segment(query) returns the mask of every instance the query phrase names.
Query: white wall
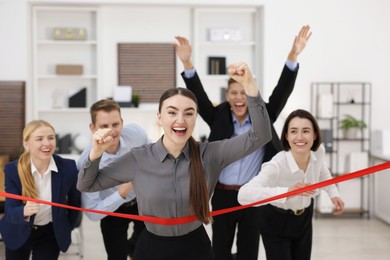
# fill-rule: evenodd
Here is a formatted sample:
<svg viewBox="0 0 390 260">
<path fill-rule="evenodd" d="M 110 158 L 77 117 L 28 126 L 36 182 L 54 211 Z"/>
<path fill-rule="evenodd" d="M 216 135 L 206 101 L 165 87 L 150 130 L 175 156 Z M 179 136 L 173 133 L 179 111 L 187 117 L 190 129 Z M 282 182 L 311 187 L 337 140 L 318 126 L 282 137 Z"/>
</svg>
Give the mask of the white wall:
<svg viewBox="0 0 390 260">
<path fill-rule="evenodd" d="M 0 0 L 0 80 L 27 80 L 27 50 L 28 46 L 27 39 L 27 8 L 25 0 Z"/>
<path fill-rule="evenodd" d="M 299 27 L 304 24 L 311 25 L 313 34 L 306 49 L 300 58 L 301 66 L 294 91 L 285 109 L 310 108 L 310 83 L 316 81 L 365 81 L 372 82 L 373 89 L 372 108 L 372 129 L 390 129 L 390 120 L 382 120 L 382 113 L 390 109 L 390 104 L 387 97 L 390 93 L 390 73 L 388 73 L 388 62 L 390 58 L 390 17 L 388 13 L 390 9 L 390 1 L 384 0 L 345 0 L 341 1 L 337 0 L 320 1 L 306 0 L 266 0 L 265 5 L 265 62 L 264 80 L 265 98 L 269 95 L 274 87 L 282 69 L 281 65 L 286 58 L 291 42 Z"/>
</svg>

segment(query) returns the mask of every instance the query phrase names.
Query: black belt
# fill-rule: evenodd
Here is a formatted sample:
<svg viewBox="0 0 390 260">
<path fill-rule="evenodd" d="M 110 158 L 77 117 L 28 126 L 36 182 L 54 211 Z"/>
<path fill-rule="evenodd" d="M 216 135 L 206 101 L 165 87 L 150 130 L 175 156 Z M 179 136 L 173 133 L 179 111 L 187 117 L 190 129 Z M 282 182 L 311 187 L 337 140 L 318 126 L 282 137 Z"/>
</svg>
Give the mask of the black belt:
<svg viewBox="0 0 390 260">
<path fill-rule="evenodd" d="M 52 222 L 47 223 L 49 224 L 43 225 L 32 225 L 32 230 L 35 231 L 46 228 L 52 225 Z"/>
<path fill-rule="evenodd" d="M 219 182 L 217 182 L 215 189 L 226 190 L 231 190 L 238 191 L 241 187 L 243 185 L 229 185 L 223 184 Z"/>
<path fill-rule="evenodd" d="M 125 207 L 126 208 L 135 206 L 137 203 L 137 201 L 135 197 L 134 199 L 128 202 L 122 204 L 121 207 Z"/>
<path fill-rule="evenodd" d="M 305 212 L 305 208 L 300 209 L 296 210 L 287 209 L 289 210 L 284 209 L 271 205 L 270 205 L 274 210 L 280 213 L 284 214 L 288 214 L 296 216 L 300 216 L 301 215 Z"/>
</svg>

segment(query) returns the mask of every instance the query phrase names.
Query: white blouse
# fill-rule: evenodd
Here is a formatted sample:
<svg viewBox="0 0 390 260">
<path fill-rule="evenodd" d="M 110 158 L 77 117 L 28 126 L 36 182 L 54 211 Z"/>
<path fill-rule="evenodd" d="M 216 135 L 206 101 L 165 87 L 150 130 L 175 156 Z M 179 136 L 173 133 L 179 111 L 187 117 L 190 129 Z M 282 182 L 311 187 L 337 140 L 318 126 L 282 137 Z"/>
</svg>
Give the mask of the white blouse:
<svg viewBox="0 0 390 260">
<path fill-rule="evenodd" d="M 52 171 L 59 172 L 53 157 L 51 157 L 50 163 L 46 171 L 41 175 L 38 170 L 34 164 L 31 159 L 31 169 L 37 188 L 39 192 L 39 200 L 52 201 L 52 182 L 51 184 Z M 51 205 L 39 203 L 39 211 L 36 215 L 34 221 L 34 225 L 45 225 L 52 221 L 52 210 Z"/>
<path fill-rule="evenodd" d="M 331 174 L 325 163 L 325 148 L 321 145 L 316 152 L 311 151 L 309 162 L 306 172 L 299 168 L 290 151 L 282 151 L 275 155 L 272 160 L 263 164 L 260 173 L 249 182 L 240 188 L 238 195 L 238 202 L 243 205 L 249 204 L 258 201 L 282 194 L 287 192 L 289 187 L 298 182 L 304 182 L 312 184 L 320 182 L 332 178 Z M 268 203 L 280 208 L 285 209 L 297 210 L 308 207 L 311 202 L 311 197 L 298 195 L 292 197 L 279 199 Z M 339 193 L 335 185 L 330 185 L 323 188 L 328 194 L 330 198 L 338 197 Z M 313 197 L 319 195 L 318 189 Z M 260 206 L 265 204 L 260 204 Z"/>
</svg>

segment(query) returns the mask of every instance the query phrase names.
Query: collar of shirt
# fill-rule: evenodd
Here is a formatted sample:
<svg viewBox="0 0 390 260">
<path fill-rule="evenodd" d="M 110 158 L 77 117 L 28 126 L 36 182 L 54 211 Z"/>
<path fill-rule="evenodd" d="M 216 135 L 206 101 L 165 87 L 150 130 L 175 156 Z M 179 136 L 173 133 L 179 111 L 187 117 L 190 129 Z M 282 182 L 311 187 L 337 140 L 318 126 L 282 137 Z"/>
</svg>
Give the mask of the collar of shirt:
<svg viewBox="0 0 390 260">
<path fill-rule="evenodd" d="M 169 153 L 163 144 L 163 137 L 165 136 L 162 136 L 156 143 L 154 147 L 157 155 L 158 156 L 160 161 L 163 162 L 165 159 L 169 154 Z M 183 154 L 186 158 L 188 160 L 190 159 L 189 152 L 189 146 L 188 142 L 187 142 L 181 154 Z"/>
<path fill-rule="evenodd" d="M 233 112 L 231 112 L 232 116 L 232 118 L 233 124 L 238 125 L 239 125 L 239 123 Z M 249 114 L 248 114 L 245 119 L 243 125 L 250 123 L 250 121 Z"/>
<path fill-rule="evenodd" d="M 287 162 L 292 174 L 294 174 L 300 171 L 300 169 L 297 164 L 292 154 L 291 150 L 290 150 L 286 152 L 286 156 Z M 310 151 L 310 156 L 308 165 L 312 164 L 312 162 L 317 161 L 317 158 L 314 152 L 312 151 Z"/>
<path fill-rule="evenodd" d="M 251 127 L 250 119 L 249 114 L 248 114 L 244 120 L 243 124 L 241 126 L 240 124 L 236 117 L 235 117 L 233 113 L 232 114 L 232 118 L 234 130 L 232 137 L 240 135 L 243 133 L 248 131 Z"/>
<path fill-rule="evenodd" d="M 52 156 L 49 164 L 49 165 L 47 169 L 43 174 L 44 175 L 45 175 L 50 172 L 53 171 L 58 172 L 58 168 L 57 167 L 53 157 Z M 34 175 L 39 173 L 38 169 L 37 169 L 32 160 L 31 161 L 31 172 L 33 176 L 34 176 Z"/>
</svg>

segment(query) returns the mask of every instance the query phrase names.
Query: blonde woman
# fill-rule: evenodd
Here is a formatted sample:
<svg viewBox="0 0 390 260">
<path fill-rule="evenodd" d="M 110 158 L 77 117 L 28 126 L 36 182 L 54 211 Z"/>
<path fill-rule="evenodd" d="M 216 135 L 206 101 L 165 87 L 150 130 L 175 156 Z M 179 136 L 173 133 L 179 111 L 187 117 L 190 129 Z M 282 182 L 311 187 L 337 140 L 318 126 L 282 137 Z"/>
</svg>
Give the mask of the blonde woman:
<svg viewBox="0 0 390 260">
<path fill-rule="evenodd" d="M 33 120 L 26 125 L 23 132 L 23 140 L 24 152 L 19 159 L 8 163 L 5 167 L 5 191 L 12 194 L 79 207 L 81 204 L 80 193 L 76 188 L 78 170 L 74 161 L 54 155 L 56 144 L 55 130 L 48 122 L 41 120 Z M 80 212 L 30 201 L 25 201 L 7 198 L 4 217 L 0 220 L 0 231 L 6 246 L 6 260 L 28 260 L 32 254 L 32 260 L 43 259 L 47 260 L 58 259 L 60 251 L 66 252 L 71 242 L 71 232 L 79 216 Z"/>
</svg>

